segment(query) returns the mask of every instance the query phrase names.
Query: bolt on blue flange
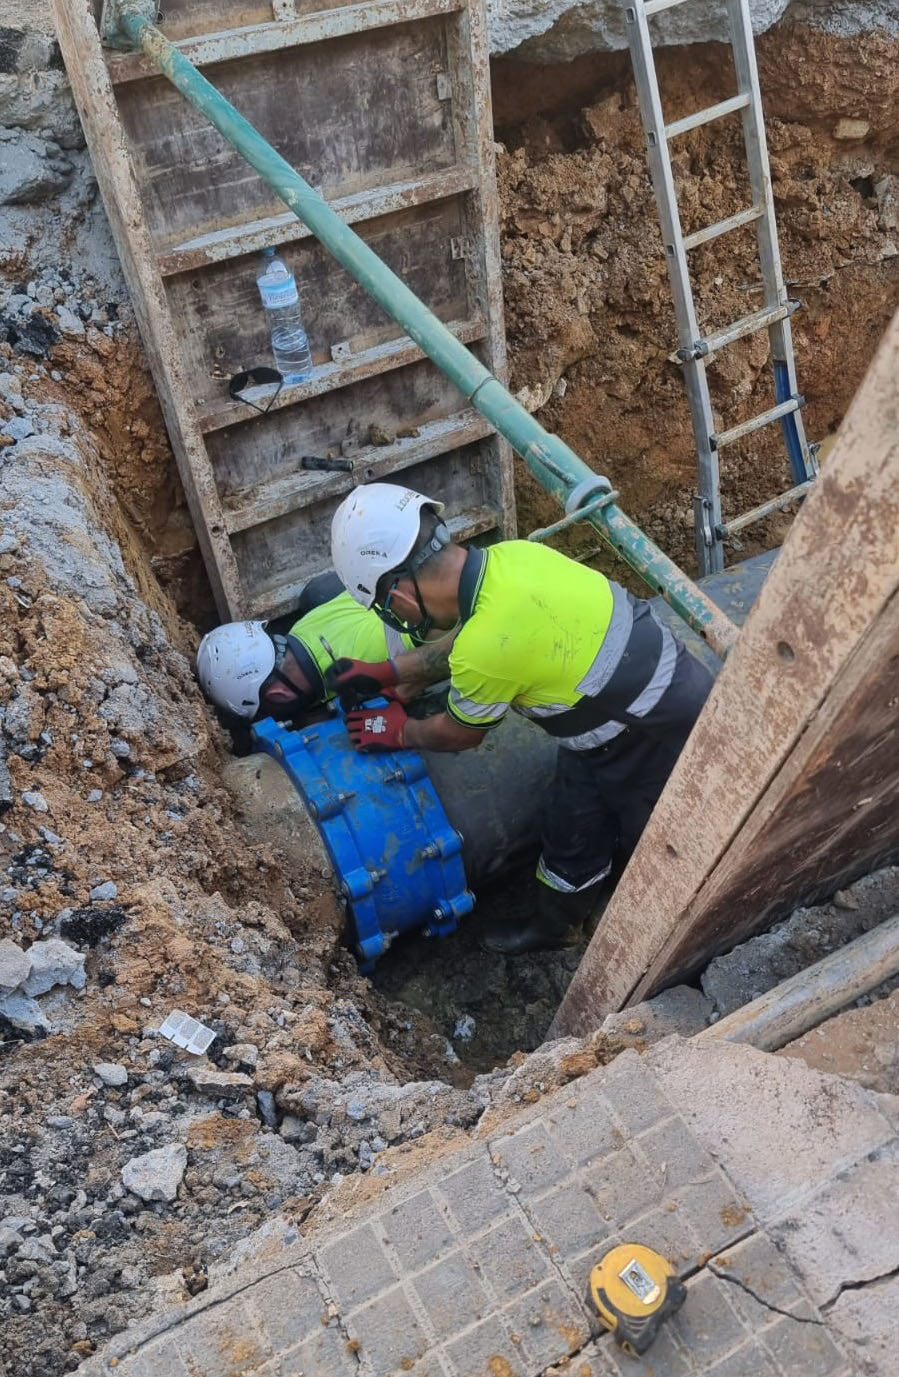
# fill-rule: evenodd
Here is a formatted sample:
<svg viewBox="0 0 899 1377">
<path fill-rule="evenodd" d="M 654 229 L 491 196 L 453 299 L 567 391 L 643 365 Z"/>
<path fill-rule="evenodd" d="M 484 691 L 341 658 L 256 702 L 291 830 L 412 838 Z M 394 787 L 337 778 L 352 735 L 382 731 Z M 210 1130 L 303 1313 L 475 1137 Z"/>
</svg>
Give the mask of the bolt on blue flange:
<svg viewBox="0 0 899 1377">
<path fill-rule="evenodd" d="M 445 936 L 454 931 L 460 918 L 473 909 L 474 896 L 468 888 L 461 853 L 461 835 L 450 826 L 421 756 L 411 751 L 365 754 L 353 750 L 341 717 L 294 731 L 268 718 L 252 727 L 255 746 L 273 757 L 284 768 L 318 826 L 355 927 L 360 968 L 366 974 L 398 934 L 422 928 L 426 935 Z"/>
</svg>

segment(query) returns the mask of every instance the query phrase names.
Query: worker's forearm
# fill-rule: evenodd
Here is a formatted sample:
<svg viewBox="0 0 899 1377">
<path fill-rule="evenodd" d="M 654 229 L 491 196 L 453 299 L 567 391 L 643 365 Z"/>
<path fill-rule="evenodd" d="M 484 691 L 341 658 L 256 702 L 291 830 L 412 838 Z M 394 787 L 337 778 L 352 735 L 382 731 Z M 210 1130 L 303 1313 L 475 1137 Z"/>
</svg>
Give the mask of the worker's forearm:
<svg viewBox="0 0 899 1377">
<path fill-rule="evenodd" d="M 405 723 L 403 741 L 405 747 L 411 749 L 444 752 L 456 752 L 476 747 L 481 743 L 485 732 L 464 727 L 444 712 L 422 719 L 409 718 Z"/>
<path fill-rule="evenodd" d="M 457 632 L 455 630 L 438 640 L 427 642 L 414 650 L 395 655 L 393 660 L 400 683 L 433 684 L 449 677 L 449 657 Z"/>
</svg>

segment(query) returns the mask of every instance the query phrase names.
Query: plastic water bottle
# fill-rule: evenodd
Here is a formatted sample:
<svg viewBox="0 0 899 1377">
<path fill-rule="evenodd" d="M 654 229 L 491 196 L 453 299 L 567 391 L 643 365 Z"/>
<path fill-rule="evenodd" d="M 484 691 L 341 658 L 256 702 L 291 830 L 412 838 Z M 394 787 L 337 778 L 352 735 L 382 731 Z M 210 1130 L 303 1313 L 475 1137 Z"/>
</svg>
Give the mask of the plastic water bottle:
<svg viewBox="0 0 899 1377">
<path fill-rule="evenodd" d="M 300 382 L 310 377 L 313 370 L 307 335 L 303 325 L 298 292 L 294 276 L 282 259 L 277 256 L 274 248 L 263 249 L 261 268 L 257 281 L 270 332 L 273 353 L 276 366 L 283 376 L 285 384 Z"/>
</svg>

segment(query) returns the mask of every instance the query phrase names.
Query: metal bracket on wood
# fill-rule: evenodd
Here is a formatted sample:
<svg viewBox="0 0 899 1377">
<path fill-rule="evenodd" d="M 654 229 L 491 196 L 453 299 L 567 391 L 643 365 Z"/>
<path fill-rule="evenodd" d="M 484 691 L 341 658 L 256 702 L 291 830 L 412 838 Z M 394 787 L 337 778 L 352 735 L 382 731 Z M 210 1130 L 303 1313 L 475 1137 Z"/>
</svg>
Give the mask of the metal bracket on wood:
<svg viewBox="0 0 899 1377">
<path fill-rule="evenodd" d="M 100 35 L 103 46 L 125 51 L 134 51 L 136 44 L 120 25 L 119 17 L 122 6 L 121 0 L 103 0 L 100 24 Z M 131 12 L 151 24 L 156 22 L 158 10 L 157 0 L 128 0 L 128 7 Z"/>
<path fill-rule="evenodd" d="M 450 246 L 451 258 L 454 260 L 461 260 L 468 257 L 468 245 L 466 240 L 461 237 L 452 237 L 450 240 Z"/>
<path fill-rule="evenodd" d="M 349 359 L 352 355 L 352 349 L 349 341 L 341 341 L 330 346 L 330 355 L 333 362 L 341 362 Z"/>
<path fill-rule="evenodd" d="M 449 77 L 446 73 L 441 72 L 437 75 L 436 82 L 437 100 L 444 101 L 450 99 L 452 95 L 452 84 Z"/>
</svg>

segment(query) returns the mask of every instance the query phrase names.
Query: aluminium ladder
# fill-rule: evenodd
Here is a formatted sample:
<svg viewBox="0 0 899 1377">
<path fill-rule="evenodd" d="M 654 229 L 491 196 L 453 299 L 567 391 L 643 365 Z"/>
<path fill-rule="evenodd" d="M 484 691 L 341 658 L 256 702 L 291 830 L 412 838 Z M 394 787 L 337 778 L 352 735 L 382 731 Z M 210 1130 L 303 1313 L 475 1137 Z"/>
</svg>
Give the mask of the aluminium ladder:
<svg viewBox="0 0 899 1377">
<path fill-rule="evenodd" d="M 700 574 L 718 572 L 724 568 L 724 541 L 746 526 L 802 497 L 818 472 L 814 454 L 807 441 L 800 411 L 805 399 L 798 393 L 789 318 L 801 304 L 788 298 L 782 274 L 749 4 L 749 0 L 725 0 L 738 92 L 729 99 L 667 124 L 664 118 L 649 27 L 649 18 L 685 0 L 629 0 L 625 9 L 626 27 L 674 302 L 679 346 L 676 356 L 683 369 L 698 457 L 699 493 L 694 502 L 697 554 Z M 669 148 L 670 141 L 682 133 L 739 111 L 741 115 L 753 205 L 725 219 L 687 235 L 682 231 Z M 755 224 L 764 293 L 763 308 L 704 336 L 697 321 L 686 253 L 722 235 L 749 224 Z M 781 422 L 795 486 L 770 501 L 728 522 L 722 521 L 718 451 L 777 420 Z M 753 418 L 723 431 L 716 431 L 706 373 L 706 362 L 719 350 L 764 328 L 769 333 L 776 404 Z"/>
</svg>

